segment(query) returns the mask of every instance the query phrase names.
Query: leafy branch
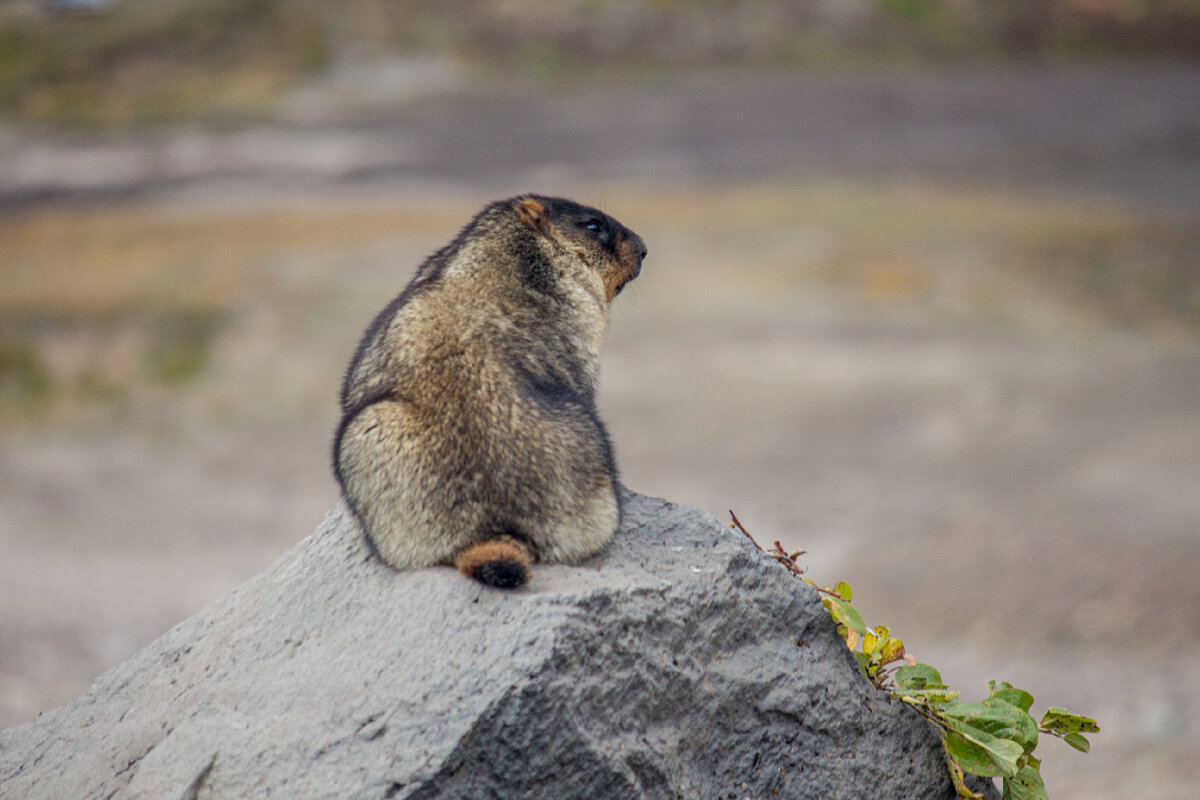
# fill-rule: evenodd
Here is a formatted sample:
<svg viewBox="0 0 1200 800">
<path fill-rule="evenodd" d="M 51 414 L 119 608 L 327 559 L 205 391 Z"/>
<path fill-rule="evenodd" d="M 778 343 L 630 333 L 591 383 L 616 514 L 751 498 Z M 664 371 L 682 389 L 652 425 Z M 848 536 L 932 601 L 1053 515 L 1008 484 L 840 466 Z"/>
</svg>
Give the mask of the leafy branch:
<svg viewBox="0 0 1200 800">
<path fill-rule="evenodd" d="M 903 642 L 882 625 L 869 630 L 860 613 L 851 605 L 852 589 L 845 581 L 823 588 L 807 577 L 797 560 L 805 551 L 787 552 L 778 540 L 769 548 L 763 548 L 745 528 L 731 510 L 732 526 L 743 533 L 758 549 L 776 559 L 795 576 L 817 590 L 857 662 L 861 673 L 876 688 L 911 707 L 939 731 L 949 772 L 959 797 L 982 799 L 965 784 L 965 774 L 1002 779 L 1002 800 L 1049 800 L 1040 772 L 1041 761 L 1033 755 L 1041 733 L 1058 737 L 1080 752 L 1088 752 L 1091 744 L 1083 734 L 1100 732 L 1095 720 L 1056 706 L 1048 707 L 1039 723 L 1029 713 L 1035 699 L 1027 692 L 1003 681 L 988 681 L 989 695 L 983 702 L 967 703 L 959 698 L 960 692 L 946 686 L 937 670 L 906 653 Z"/>
</svg>

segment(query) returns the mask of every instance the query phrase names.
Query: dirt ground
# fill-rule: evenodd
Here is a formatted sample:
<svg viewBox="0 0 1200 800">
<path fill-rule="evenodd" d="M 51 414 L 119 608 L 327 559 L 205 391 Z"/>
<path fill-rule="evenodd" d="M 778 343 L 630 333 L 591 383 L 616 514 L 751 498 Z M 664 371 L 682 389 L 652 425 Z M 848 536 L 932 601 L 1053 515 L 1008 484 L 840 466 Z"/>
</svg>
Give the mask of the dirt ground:
<svg viewBox="0 0 1200 800">
<path fill-rule="evenodd" d="M 1087 757 L 1048 742 L 1043 769 L 1052 798 L 1192 798 L 1200 768 L 1200 353 L 1188 280 L 1200 266 L 1200 72 L 1138 65 L 1118 69 L 995 71 L 812 78 L 743 76 L 474 98 L 464 89 L 413 98 L 349 124 L 308 95 L 292 123 L 248 131 L 148 131 L 118 140 L 5 133 L 0 252 L 5 252 L 3 310 L 45 358 L 56 386 L 35 409 L 4 417 L 0 454 L 0 725 L 17 725 L 80 694 L 97 675 L 268 564 L 312 530 L 338 495 L 327 465 L 339 378 L 360 332 L 428 252 L 443 244 L 484 200 L 528 190 L 563 193 L 601 205 L 648 240 L 646 271 L 616 303 L 603 366 L 601 404 L 629 487 L 739 518 L 760 540 L 805 549 L 811 577 L 827 585 L 846 578 L 870 624 L 884 622 L 970 699 L 996 677 L 1100 720 Z M 203 365 L 176 381 L 153 380 L 141 367 L 171 315 L 203 313 L 217 320 L 199 343 Z M 64 164 L 94 163 L 107 176 L 91 185 Z M 1165 282 L 1156 290 L 1125 283 L 1150 274 Z"/>
</svg>

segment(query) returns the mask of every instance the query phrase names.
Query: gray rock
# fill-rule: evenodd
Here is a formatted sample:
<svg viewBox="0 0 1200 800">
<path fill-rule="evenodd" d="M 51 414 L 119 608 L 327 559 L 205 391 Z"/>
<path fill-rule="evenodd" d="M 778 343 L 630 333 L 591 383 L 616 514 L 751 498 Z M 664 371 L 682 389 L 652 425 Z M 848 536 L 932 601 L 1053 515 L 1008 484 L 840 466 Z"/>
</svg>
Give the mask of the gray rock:
<svg viewBox="0 0 1200 800">
<path fill-rule="evenodd" d="M 916 714 L 871 688 L 860 676 L 815 593 L 708 513 L 626 493 L 624 525 L 607 552 L 582 567 L 538 565 L 530 586 L 512 593 L 483 587 L 444 567 L 398 574 L 371 557 L 350 515 L 339 504 L 315 533 L 272 566 L 106 674 L 81 699 L 0 735 L 0 797 L 9 798 L 547 798 L 952 798 L 937 736 Z"/>
</svg>

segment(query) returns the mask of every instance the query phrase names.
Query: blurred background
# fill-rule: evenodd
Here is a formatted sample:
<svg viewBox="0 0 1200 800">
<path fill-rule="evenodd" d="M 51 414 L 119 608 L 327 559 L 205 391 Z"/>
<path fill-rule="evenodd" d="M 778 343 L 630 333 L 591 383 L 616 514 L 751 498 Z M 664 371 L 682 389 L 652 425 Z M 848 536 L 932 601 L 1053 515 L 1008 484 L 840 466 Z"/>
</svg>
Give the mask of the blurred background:
<svg viewBox="0 0 1200 800">
<path fill-rule="evenodd" d="M 487 201 L 527 191 L 562 194 L 606 209 L 649 242 L 645 272 L 615 303 L 603 368 L 601 404 L 629 487 L 739 518 L 761 542 L 806 549 L 810 576 L 825 586 L 846 578 L 870 624 L 885 623 L 971 700 L 983 697 L 989 677 L 1011 681 L 1039 699 L 1097 717 L 1103 729 L 1086 757 L 1053 740 L 1038 748 L 1052 798 L 1194 798 L 1200 771 L 1200 6 L 1195 0 L 496 0 L 0 0 L 0 727 L 20 724 L 83 693 L 97 675 L 267 565 L 310 532 L 339 497 L 328 465 L 339 381 L 361 332 L 417 267 Z"/>
</svg>

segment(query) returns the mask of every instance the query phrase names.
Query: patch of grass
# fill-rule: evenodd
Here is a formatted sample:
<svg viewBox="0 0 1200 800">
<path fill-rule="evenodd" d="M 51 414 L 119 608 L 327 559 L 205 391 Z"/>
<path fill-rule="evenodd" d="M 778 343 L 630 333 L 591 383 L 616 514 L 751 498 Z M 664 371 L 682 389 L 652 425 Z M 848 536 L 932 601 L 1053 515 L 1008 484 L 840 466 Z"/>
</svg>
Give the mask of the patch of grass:
<svg viewBox="0 0 1200 800">
<path fill-rule="evenodd" d="M 1200 271 L 1196 267 L 1195 254 L 1200 252 L 1200 232 L 1195 227 L 1168 224 L 1151 220 L 1137 220 L 1125 225 L 1087 226 L 1083 229 L 1043 231 L 1019 243 L 1017 250 L 1022 268 L 1038 282 L 1059 293 L 1076 292 L 1082 302 L 1115 321 L 1135 325 L 1148 319 L 1163 317 L 1183 322 L 1194 328 L 1200 328 Z"/>
<path fill-rule="evenodd" d="M 7 343 L 0 341 L 0 418 L 13 414 L 27 414 L 36 413 L 43 408 L 50 394 L 51 385 L 49 373 L 32 343 L 28 342 Z"/>
<path fill-rule="evenodd" d="M 961 53 L 973 47 L 979 48 L 983 43 L 978 32 L 972 30 L 968 17 L 959 8 L 952 8 L 939 0 L 877 0 L 878 6 L 888 15 L 900 21 L 919 36 L 927 49 L 932 48 L 934 52 L 952 52 Z"/>
<path fill-rule="evenodd" d="M 369 239 L 384 239 L 397 230 L 413 230 L 427 224 L 459 224 L 450 210 L 304 210 L 273 209 L 249 213 L 178 216 L 142 207 L 114 209 L 42 210 L 0 221 L 0 252 L 5 253 L 4 282 L 0 289 L 0 319 L 34 318 L 100 321 L 143 311 L 202 314 L 225 312 L 261 282 L 265 264 L 286 253 L 346 247 Z"/>
<path fill-rule="evenodd" d="M 1138 55 L 1195 58 L 1200 49 L 1200 3 L 1129 0 L 1081 4 L 1062 0 L 1024 0 L 1013 4 L 982 0 L 876 0 L 859 14 L 827 17 L 817 26 L 810 4 L 771 0 L 734 3 L 710 0 L 658 0 L 642 3 L 524 0 L 495 4 L 450 0 L 121 0 L 100 12 L 84 14 L 28 13 L 0 4 L 0 115 L 21 119 L 109 127 L 202 116 L 258 116 L 271 113 L 283 90 L 334 62 L 338 46 L 353 54 L 417 53 L 462 59 L 505 72 L 520 71 L 537 77 L 587 79 L 611 72 L 675 70 L 709 66 L 823 66 L 1029 55 Z"/>
<path fill-rule="evenodd" d="M 622 193 L 619 216 L 632 221 L 652 243 L 652 261 L 634 293 L 653 292 L 657 306 L 773 302 L 825 287 L 875 307 L 914 304 L 975 321 L 1054 320 L 1145 328 L 1162 324 L 1200 331 L 1200 274 L 1193 268 L 1200 235 L 1189 221 L 1158 220 L 1115 208 L 992 192 L 907 185 L 807 184 Z M 339 208 L 183 215 L 142 207 L 38 211 L 0 221 L 0 251 L 6 255 L 0 287 L 0 348 L 5 354 L 0 388 L 8 407 L 32 416 L 39 407 L 98 402 L 117 409 L 142 386 L 183 390 L 203 380 L 226 324 L 269 294 L 277 301 L 296 280 L 289 263 L 327 263 L 320 253 L 355 253 L 458 228 L 475 208 L 437 203 L 361 211 Z M 397 264 L 397 285 L 414 263 Z"/>
<path fill-rule="evenodd" d="M 344 250 L 431 228 L 454 229 L 469 212 L 463 209 L 414 208 L 405 210 L 266 210 L 248 213 L 179 216 L 143 206 L 105 209 L 45 210 L 0 220 L 0 252 L 5 253 L 4 279 L 0 286 L 0 415 L 10 420 L 77 416 L 82 408 L 120 414 L 148 387 L 182 391 L 205 379 L 215 345 L 232 318 L 264 293 L 286 293 L 286 265 L 292 255 Z"/>
<path fill-rule="evenodd" d="M 164 3 L 153 0 L 125 0 L 100 13 L 22 15 L 0 14 L 0 113 L 28 120 L 66 121 L 79 125 L 117 125 L 223 113 L 251 113 L 266 106 L 281 88 L 297 77 L 324 67 L 330 57 L 329 28 L 308 1 L 288 4 L 280 0 L 195 0 Z"/>
<path fill-rule="evenodd" d="M 688 269 L 678 272 L 659 264 L 654 280 L 670 285 L 669 296 L 695 297 L 700 274 L 706 295 L 734 300 L 766 291 L 779 297 L 815 284 L 834 287 L 874 304 L 922 302 L 969 316 L 1007 320 L 1054 308 L 1063 320 L 1086 317 L 1099 324 L 1141 328 L 1164 326 L 1200 331 L 1200 271 L 1195 269 L 1195 253 L 1200 252 L 1200 234 L 1193 220 L 1158 218 L 1111 206 L 1068 200 L 1032 198 L 1022 194 L 914 185 L 808 184 L 696 193 L 652 201 L 621 214 L 652 221 L 666 238 L 677 234 L 688 249 Z"/>
<path fill-rule="evenodd" d="M 159 334 L 150 345 L 144 357 L 146 376 L 157 383 L 173 387 L 184 386 L 199 378 L 207 366 L 212 345 L 219 326 L 219 319 L 213 315 L 197 314 L 183 314 L 159 324 Z"/>
</svg>

